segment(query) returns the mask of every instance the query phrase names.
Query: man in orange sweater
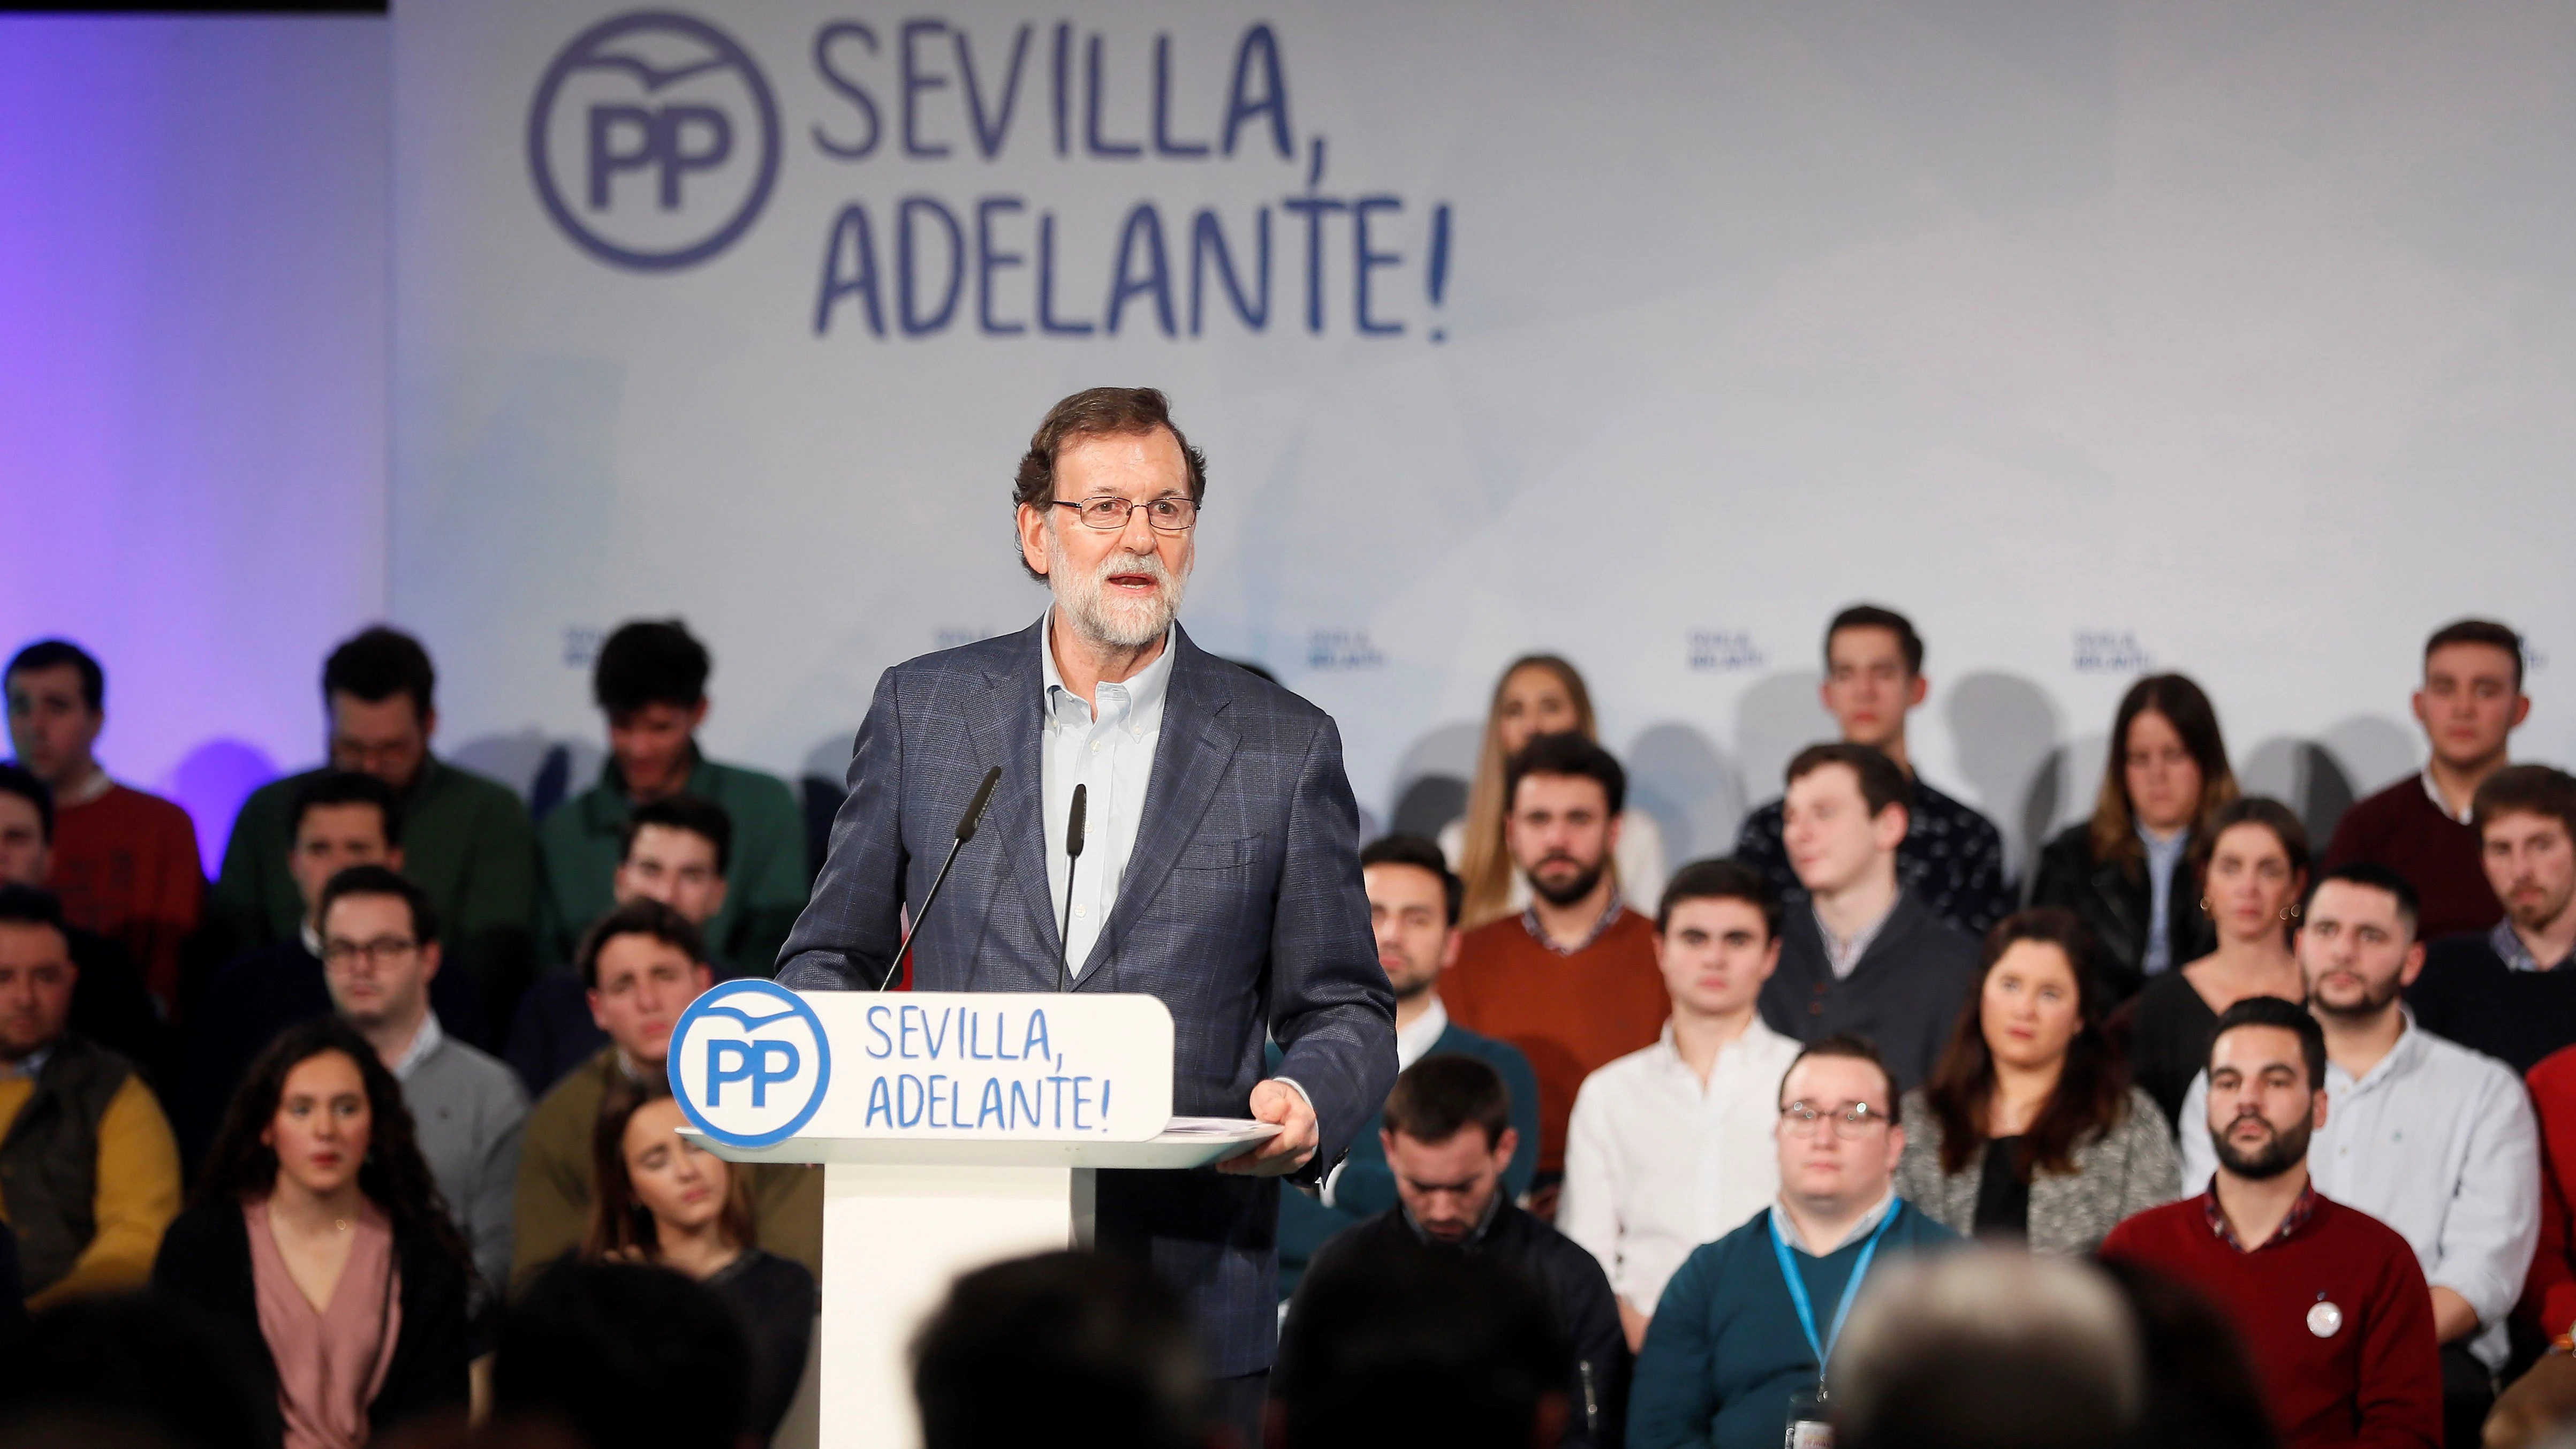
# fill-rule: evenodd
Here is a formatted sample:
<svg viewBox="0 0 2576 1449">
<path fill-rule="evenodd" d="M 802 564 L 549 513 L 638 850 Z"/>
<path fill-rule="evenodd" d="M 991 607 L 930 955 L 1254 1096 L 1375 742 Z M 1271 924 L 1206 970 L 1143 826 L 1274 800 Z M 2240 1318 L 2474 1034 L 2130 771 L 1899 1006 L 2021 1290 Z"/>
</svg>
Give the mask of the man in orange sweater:
<svg viewBox="0 0 2576 1449">
<path fill-rule="evenodd" d="M 202 862 L 192 820 L 178 804 L 111 779 L 95 757 L 94 746 L 106 723 L 103 670 L 95 658 L 72 642 L 47 638 L 18 651 L 4 671 L 10 733 L 14 755 L 54 791 L 55 818 L 48 886 L 59 896 L 68 925 L 118 940 L 165 1009 L 175 1005 L 182 943 L 199 925 L 205 888 Z"/>
<path fill-rule="evenodd" d="M 1563 1169 L 1567 1124 L 1576 1092 L 1591 1071 L 1655 1041 L 1670 1007 L 1655 956 L 1653 920 L 1627 908 L 1607 867 L 1617 843 L 1625 790 L 1624 771 L 1604 749 L 1577 733 L 1535 736 L 1506 766 L 1506 842 L 1516 866 L 1531 881 L 1532 902 L 1522 914 L 1487 923 L 1463 937 L 1458 964 L 1442 979 L 1442 997 L 1453 1019 L 1465 1028 L 1508 1041 L 1527 1056 L 1538 1080 L 1541 1146 L 1531 1208 L 1550 1219 Z"/>
</svg>

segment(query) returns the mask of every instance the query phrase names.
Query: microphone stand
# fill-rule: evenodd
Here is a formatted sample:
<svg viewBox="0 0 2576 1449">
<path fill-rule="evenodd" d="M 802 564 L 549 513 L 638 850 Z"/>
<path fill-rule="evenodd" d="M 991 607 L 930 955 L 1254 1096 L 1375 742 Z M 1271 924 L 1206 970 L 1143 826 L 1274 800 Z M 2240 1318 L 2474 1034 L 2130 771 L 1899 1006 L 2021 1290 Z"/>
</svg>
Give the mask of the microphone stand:
<svg viewBox="0 0 2576 1449">
<path fill-rule="evenodd" d="M 1069 960 L 1069 928 L 1074 899 L 1073 889 L 1076 866 L 1083 849 L 1087 790 L 1083 784 L 1075 784 L 1068 819 L 1066 846 L 1068 861 L 1065 908 L 1060 933 L 1060 951 L 1057 976 L 1057 991 L 1070 991 Z"/>
<path fill-rule="evenodd" d="M 957 827 L 951 847 L 924 900 L 921 910 L 915 913 L 876 989 L 886 991 L 901 970 L 913 938 L 926 918 L 931 905 L 936 899 L 962 847 L 972 839 L 1001 775 L 1000 766 L 989 769 L 971 799 Z"/>
</svg>

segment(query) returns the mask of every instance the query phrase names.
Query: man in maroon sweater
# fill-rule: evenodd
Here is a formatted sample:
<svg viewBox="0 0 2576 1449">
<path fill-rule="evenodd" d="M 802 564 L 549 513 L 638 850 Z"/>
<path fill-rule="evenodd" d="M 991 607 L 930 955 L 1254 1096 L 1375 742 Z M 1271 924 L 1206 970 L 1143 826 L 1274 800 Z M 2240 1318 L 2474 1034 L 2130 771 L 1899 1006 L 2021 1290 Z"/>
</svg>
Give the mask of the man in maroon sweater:
<svg viewBox="0 0 2576 1449">
<path fill-rule="evenodd" d="M 2481 863 L 2479 838 L 2470 821 L 2477 787 L 2508 763 L 2508 736 L 2527 716 L 2531 702 L 2523 693 L 2523 644 L 2516 631 L 2493 621 L 2461 620 L 2434 633 L 2426 644 L 2423 685 L 2412 697 L 2413 712 L 2429 738 L 2430 760 L 2421 775 L 2406 777 L 2355 805 L 2340 820 L 2321 864 L 2325 870 L 2364 859 L 2390 867 L 2414 885 L 2424 907 L 2417 938 L 2430 942 L 2454 933 L 2489 930 L 2505 914 Z"/>
<path fill-rule="evenodd" d="M 2274 997 L 2241 1000 L 2220 1017 L 2209 1057 L 2208 1127 L 2219 1164 L 2209 1189 L 2200 1196 L 2138 1214 L 2112 1230 L 2100 1256 L 2157 1270 L 2202 1292 L 2234 1322 L 2246 1342 L 2284 1444 L 2291 1449 L 2360 1445 L 2433 1449 L 2443 1443 L 2443 1381 L 2429 1292 L 2413 1251 L 2397 1232 L 2362 1212 L 2323 1198 L 2311 1186 L 2306 1161 L 2310 1136 L 2328 1112 L 2323 1031 L 2305 1009 Z"/>
</svg>

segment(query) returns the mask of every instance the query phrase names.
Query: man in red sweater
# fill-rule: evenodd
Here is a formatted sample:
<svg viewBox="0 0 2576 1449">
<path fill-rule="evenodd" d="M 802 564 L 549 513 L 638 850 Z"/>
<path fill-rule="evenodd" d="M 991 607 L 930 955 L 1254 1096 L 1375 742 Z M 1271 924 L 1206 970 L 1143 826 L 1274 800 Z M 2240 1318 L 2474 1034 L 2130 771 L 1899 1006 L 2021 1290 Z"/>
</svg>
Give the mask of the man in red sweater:
<svg viewBox="0 0 2576 1449">
<path fill-rule="evenodd" d="M 2305 1009 L 2274 997 L 2241 1000 L 2220 1017 L 2210 1051 L 2207 1125 L 2219 1165 L 2206 1193 L 2133 1216 L 2115 1228 L 2100 1248 L 2101 1257 L 2152 1268 L 2202 1292 L 2235 1323 L 2250 1352 L 2286 1447 L 2362 1445 L 2433 1449 L 2443 1443 L 2443 1381 L 2429 1290 L 2413 1251 L 2398 1233 L 2370 1216 L 2316 1194 L 2305 1166 L 2311 1134 L 2328 1112 L 2323 1031 Z"/>
<path fill-rule="evenodd" d="M 1670 1005 L 1656 957 L 1653 919 L 1626 908 L 1607 867 L 1617 843 L 1625 785 L 1623 769 L 1604 749 L 1579 733 L 1535 736 L 1506 769 L 1506 845 L 1532 887 L 1532 903 L 1521 915 L 1492 921 L 1463 936 L 1458 963 L 1441 978 L 1442 1000 L 1455 1023 L 1520 1048 L 1538 1079 L 1541 1141 L 1531 1209 L 1550 1221 L 1562 1175 L 1568 1119 L 1584 1077 L 1611 1061 L 1656 1042 Z"/>
<path fill-rule="evenodd" d="M 2528 715 L 2531 701 L 2524 694 L 2522 637 L 2501 623 L 2472 619 L 2452 623 L 2433 634 L 2426 644 L 2423 685 L 2412 697 L 2412 709 L 2428 738 L 2431 758 L 2422 774 L 2404 778 L 2351 807 L 2338 824 L 2322 862 L 2324 870 L 2363 860 L 2388 866 L 2413 884 L 2424 907 L 2417 938 L 2429 942 L 2454 933 L 2487 930 L 2505 914 L 2482 865 L 2480 840 L 2470 818 L 2478 786 L 2508 763 L 2508 736 Z"/>
<path fill-rule="evenodd" d="M 54 791 L 55 819 L 47 887 L 57 894 L 69 925 L 118 940 L 165 1009 L 175 1005 L 182 943 L 199 925 L 205 887 L 202 860 L 191 819 L 180 806 L 111 779 L 95 758 L 94 746 L 105 724 L 103 671 L 95 658 L 71 642 L 48 638 L 20 650 L 4 671 L 9 729 L 15 756 Z"/>
</svg>

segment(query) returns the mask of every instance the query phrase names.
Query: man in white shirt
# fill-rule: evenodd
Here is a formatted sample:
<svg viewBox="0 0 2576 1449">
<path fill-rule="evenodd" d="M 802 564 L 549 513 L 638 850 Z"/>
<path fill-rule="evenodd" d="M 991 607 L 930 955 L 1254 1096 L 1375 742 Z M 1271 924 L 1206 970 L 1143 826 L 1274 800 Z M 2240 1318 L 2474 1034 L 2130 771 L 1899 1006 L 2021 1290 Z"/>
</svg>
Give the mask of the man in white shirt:
<svg viewBox="0 0 2576 1449">
<path fill-rule="evenodd" d="M 1505 1196 L 1516 1201 L 1528 1191 L 1536 1169 L 1539 1137 L 1536 1078 L 1526 1056 L 1516 1047 L 1451 1022 L 1436 988 L 1443 972 L 1458 958 L 1463 886 L 1434 842 L 1419 836 L 1389 835 L 1362 849 L 1361 862 L 1379 960 L 1395 997 L 1396 1050 L 1400 1071 L 1437 1052 L 1474 1056 L 1492 1066 L 1504 1082 L 1517 1146 L 1502 1177 Z M 1397 1204 L 1398 1188 L 1381 1141 L 1382 1111 L 1365 1124 L 1346 1157 L 1314 1194 L 1283 1192 L 1278 1235 L 1280 1300 L 1289 1300 L 1315 1252 L 1334 1235 Z"/>
<path fill-rule="evenodd" d="M 1558 1227 L 1599 1259 L 1612 1284 L 1631 1349 L 1639 1347 L 1665 1282 L 1695 1246 L 1721 1237 L 1768 1205 L 1779 1189 L 1774 1135 L 1780 1081 L 1801 1047 L 1761 1022 L 1756 1002 L 1779 959 L 1780 900 L 1758 870 L 1730 860 L 1705 860 L 1686 866 L 1670 879 L 1657 912 L 1656 952 L 1672 1009 L 1658 1043 L 1610 1062 L 1585 1080 L 1572 1111 Z"/>
<path fill-rule="evenodd" d="M 2310 889 L 2296 945 L 2309 1000 L 2327 1043 L 2329 1116 L 2311 1140 L 2307 1160 L 2317 1190 L 2398 1230 L 2415 1251 L 2429 1286 L 2444 1372 L 2444 1414 L 2451 1444 L 2475 1444 L 2507 1351 L 2506 1317 L 2520 1293 L 2539 1231 L 2539 1147 L 2534 1118 L 2520 1080 L 2506 1066 L 2417 1027 L 2399 997 L 2423 967 L 2415 892 L 2402 877 L 2372 862 L 2328 869 Z M 2215 1169 L 2214 1149 L 2202 1133 L 2183 1138 L 2185 1187 L 2207 1182 Z M 2208 1084 L 2205 1072 L 2186 1098 L 2181 1121 L 2205 1120 Z"/>
</svg>

